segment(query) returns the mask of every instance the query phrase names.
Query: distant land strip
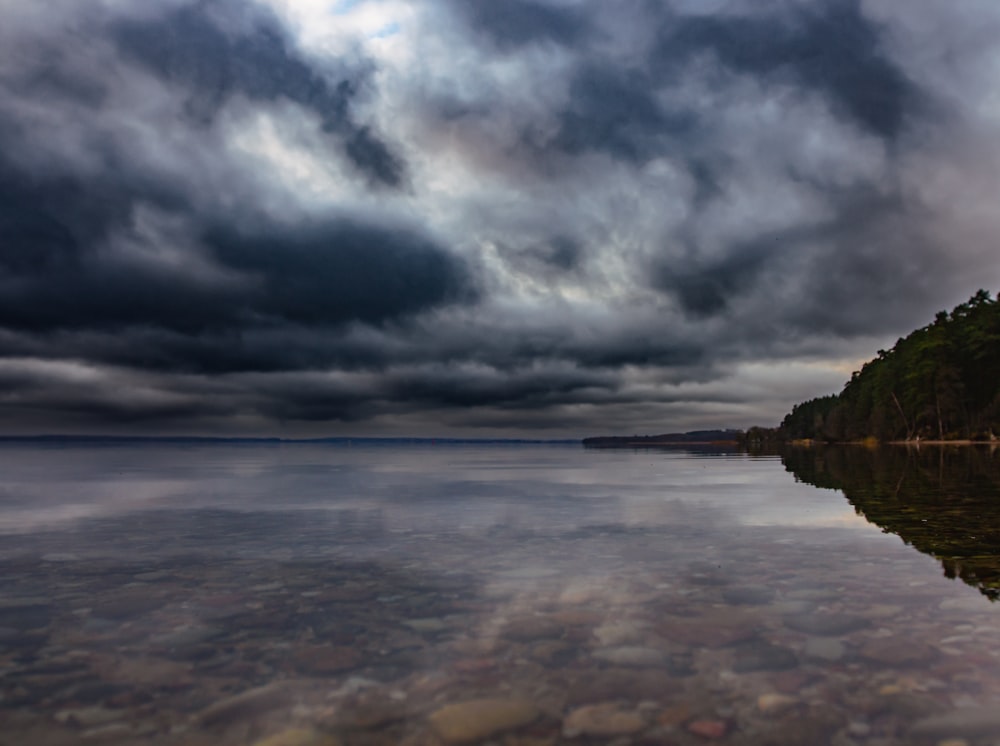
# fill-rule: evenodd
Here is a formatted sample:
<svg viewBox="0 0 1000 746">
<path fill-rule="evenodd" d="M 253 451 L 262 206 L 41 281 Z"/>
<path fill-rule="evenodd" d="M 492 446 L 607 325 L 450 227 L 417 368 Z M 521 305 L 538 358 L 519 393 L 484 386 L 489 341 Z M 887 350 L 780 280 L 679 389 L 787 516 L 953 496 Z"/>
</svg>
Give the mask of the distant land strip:
<svg viewBox="0 0 1000 746">
<path fill-rule="evenodd" d="M 669 446 L 713 445 L 738 445 L 743 443 L 745 435 L 742 430 L 705 430 L 644 436 L 605 436 L 584 438 L 582 442 L 585 448 L 651 448 Z"/>
</svg>

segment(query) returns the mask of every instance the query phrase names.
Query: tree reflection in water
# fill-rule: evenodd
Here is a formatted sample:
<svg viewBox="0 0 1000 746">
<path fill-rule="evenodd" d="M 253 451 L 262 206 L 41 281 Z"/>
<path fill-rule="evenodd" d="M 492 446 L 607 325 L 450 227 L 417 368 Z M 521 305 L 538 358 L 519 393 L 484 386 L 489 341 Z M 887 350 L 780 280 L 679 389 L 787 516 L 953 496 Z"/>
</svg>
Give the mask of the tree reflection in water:
<svg viewBox="0 0 1000 746">
<path fill-rule="evenodd" d="M 781 454 L 784 465 L 798 480 L 818 487 L 841 490 L 860 515 L 885 531 L 897 534 L 908 544 L 940 561 L 948 578 L 958 577 L 994 601 L 1000 599 L 1000 449 L 991 446 L 913 447 L 893 446 L 873 449 L 860 446 L 830 447 L 790 448 Z"/>
</svg>

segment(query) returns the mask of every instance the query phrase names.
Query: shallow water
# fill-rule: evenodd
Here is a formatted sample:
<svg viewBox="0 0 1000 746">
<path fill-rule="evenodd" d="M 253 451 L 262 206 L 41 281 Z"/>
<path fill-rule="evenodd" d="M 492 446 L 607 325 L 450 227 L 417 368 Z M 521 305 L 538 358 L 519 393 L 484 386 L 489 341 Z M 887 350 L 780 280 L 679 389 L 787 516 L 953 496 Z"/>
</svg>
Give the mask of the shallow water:
<svg viewBox="0 0 1000 746">
<path fill-rule="evenodd" d="M 795 451 L 781 458 L 710 452 L 590 451 L 577 447 L 338 447 L 305 445 L 70 447 L 0 446 L 0 744 L 324 744 L 555 743 L 920 744 L 962 739 L 968 744 L 1000 743 L 1000 615 L 994 602 L 1000 521 L 997 454 L 986 451 Z"/>
</svg>

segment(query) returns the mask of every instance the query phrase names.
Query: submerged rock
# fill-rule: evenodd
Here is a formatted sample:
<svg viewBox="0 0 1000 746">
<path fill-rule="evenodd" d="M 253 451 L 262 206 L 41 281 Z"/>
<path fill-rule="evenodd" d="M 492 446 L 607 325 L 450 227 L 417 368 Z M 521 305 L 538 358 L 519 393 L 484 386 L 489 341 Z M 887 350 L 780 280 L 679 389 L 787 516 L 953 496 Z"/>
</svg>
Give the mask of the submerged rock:
<svg viewBox="0 0 1000 746">
<path fill-rule="evenodd" d="M 717 720 L 696 720 L 691 722 L 687 726 L 687 730 L 693 734 L 708 739 L 719 739 L 724 737 L 728 731 L 728 726 L 725 721 Z"/>
<path fill-rule="evenodd" d="M 611 737 L 631 735 L 645 728 L 647 724 L 646 719 L 638 712 L 626 709 L 613 701 L 584 706 L 573 711 L 563 720 L 563 734 L 567 737 L 585 736 L 590 737 Z"/>
<path fill-rule="evenodd" d="M 741 644 L 736 650 L 736 654 L 733 666 L 733 670 L 739 673 L 758 671 L 769 671 L 790 669 L 798 666 L 798 660 L 794 652 L 786 648 L 775 645 L 765 640 L 757 640 Z"/>
<path fill-rule="evenodd" d="M 435 734 L 448 744 L 462 744 L 476 742 L 498 734 L 528 725 L 540 717 L 541 711 L 530 701 L 518 699 L 495 699 L 491 698 L 474 700 L 448 705 L 439 709 L 430 715 L 429 723 Z"/>
<path fill-rule="evenodd" d="M 800 704 L 800 700 L 794 697 L 786 695 L 774 693 L 768 693 L 759 696 L 757 700 L 757 708 L 759 712 L 765 715 L 776 715 L 786 711 Z"/>
</svg>

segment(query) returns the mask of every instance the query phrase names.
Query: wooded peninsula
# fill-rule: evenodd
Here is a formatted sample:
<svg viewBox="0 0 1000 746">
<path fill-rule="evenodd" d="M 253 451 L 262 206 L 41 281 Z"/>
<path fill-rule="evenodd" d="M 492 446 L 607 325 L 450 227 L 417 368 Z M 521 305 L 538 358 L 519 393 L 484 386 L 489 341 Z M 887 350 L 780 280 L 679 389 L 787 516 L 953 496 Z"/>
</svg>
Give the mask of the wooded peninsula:
<svg viewBox="0 0 1000 746">
<path fill-rule="evenodd" d="M 950 312 L 940 311 L 932 323 L 898 340 L 890 350 L 878 350 L 877 357 L 855 372 L 839 394 L 816 398 L 796 405 L 777 429 L 752 428 L 745 434 L 749 444 L 773 441 L 859 442 L 864 441 L 996 441 L 1000 435 L 1000 301 L 993 299 L 988 291 L 981 290 Z"/>
</svg>

